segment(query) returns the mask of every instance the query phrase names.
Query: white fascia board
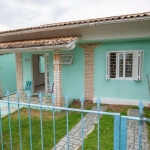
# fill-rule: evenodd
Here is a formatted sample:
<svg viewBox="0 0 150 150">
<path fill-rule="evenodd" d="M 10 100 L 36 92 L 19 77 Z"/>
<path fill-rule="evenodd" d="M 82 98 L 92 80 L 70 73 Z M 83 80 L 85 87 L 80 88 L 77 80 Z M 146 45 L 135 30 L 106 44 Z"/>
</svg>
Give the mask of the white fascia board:
<svg viewBox="0 0 150 150">
<path fill-rule="evenodd" d="M 78 40 L 74 41 L 68 44 L 62 45 L 48 46 L 35 47 L 23 48 L 16 48 L 12 49 L 14 48 L 10 49 L 0 49 L 0 53 L 10 53 L 25 52 L 39 52 L 44 51 L 44 52 L 57 50 L 58 51 L 66 50 L 70 50 L 74 49 L 75 45 L 75 44 L 77 41 Z"/>
<path fill-rule="evenodd" d="M 18 35 L 30 33 L 45 31 L 56 30 L 66 29 L 73 28 L 83 27 L 92 26 L 96 26 L 102 24 L 106 24 L 117 23 L 128 22 L 139 21 L 150 20 L 150 17 L 138 17 L 140 18 L 121 19 L 117 20 L 103 21 L 90 23 L 86 23 L 74 25 L 69 25 L 57 27 L 53 27 L 45 29 L 36 29 L 24 31 L 26 30 L 23 31 L 20 31 L 16 32 L 0 34 L 0 38 L 1 36 L 14 35 Z"/>
</svg>

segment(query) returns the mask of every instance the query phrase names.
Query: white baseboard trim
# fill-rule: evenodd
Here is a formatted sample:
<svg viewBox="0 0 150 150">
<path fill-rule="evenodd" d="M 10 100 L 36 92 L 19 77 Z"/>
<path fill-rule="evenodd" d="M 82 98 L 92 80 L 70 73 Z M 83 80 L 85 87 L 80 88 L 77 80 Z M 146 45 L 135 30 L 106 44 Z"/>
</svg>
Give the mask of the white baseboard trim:
<svg viewBox="0 0 150 150">
<path fill-rule="evenodd" d="M 138 106 L 140 101 L 138 100 L 133 100 L 123 99 L 119 99 L 105 98 L 100 98 L 102 104 L 112 104 L 127 105 L 131 105 Z M 146 106 L 147 107 L 150 103 L 150 101 L 142 101 L 144 106 Z M 93 103 L 96 103 L 97 97 L 94 97 L 93 99 Z"/>
</svg>

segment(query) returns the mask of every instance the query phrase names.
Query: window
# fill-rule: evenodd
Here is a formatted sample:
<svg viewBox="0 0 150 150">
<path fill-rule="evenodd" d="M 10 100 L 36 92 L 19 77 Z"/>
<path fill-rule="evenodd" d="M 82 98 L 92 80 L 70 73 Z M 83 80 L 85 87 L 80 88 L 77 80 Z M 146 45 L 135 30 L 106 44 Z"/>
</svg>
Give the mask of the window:
<svg viewBox="0 0 150 150">
<path fill-rule="evenodd" d="M 73 53 L 63 53 L 61 54 L 62 64 L 72 64 L 73 60 Z"/>
<path fill-rule="evenodd" d="M 141 80 L 141 59 L 142 51 L 123 51 L 119 52 L 107 52 L 107 70 L 106 68 L 107 74 L 107 79 L 113 78 L 120 79 L 130 79 L 137 80 L 137 81 Z"/>
<path fill-rule="evenodd" d="M 39 73 L 45 73 L 45 59 L 43 54 L 41 55 L 39 55 Z"/>
</svg>

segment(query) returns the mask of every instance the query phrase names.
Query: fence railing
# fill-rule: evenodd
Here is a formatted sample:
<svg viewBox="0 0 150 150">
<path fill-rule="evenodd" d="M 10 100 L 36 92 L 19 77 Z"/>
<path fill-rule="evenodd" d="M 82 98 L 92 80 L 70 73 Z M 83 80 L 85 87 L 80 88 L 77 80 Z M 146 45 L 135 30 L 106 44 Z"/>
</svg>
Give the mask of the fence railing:
<svg viewBox="0 0 150 150">
<path fill-rule="evenodd" d="M 150 119 L 144 118 L 143 117 L 143 110 L 144 106 L 142 102 L 141 101 L 139 105 L 140 117 L 122 116 L 119 114 L 121 113 L 104 112 L 100 110 L 100 106 L 101 102 L 100 98 L 97 99 L 97 110 L 85 110 L 84 107 L 84 99 L 83 95 L 80 99 L 81 105 L 81 109 L 69 108 L 68 107 L 68 99 L 69 99 L 67 95 L 65 96 L 66 106 L 67 107 L 56 107 L 55 104 L 55 97 L 56 96 L 52 95 L 52 106 L 43 105 L 42 103 L 42 99 L 43 97 L 41 93 L 39 95 L 39 104 L 32 104 L 30 100 L 31 96 L 29 91 L 27 95 L 28 101 L 28 103 L 24 103 L 20 101 L 20 95 L 18 92 L 16 95 L 17 101 L 10 101 L 9 94 L 9 92 L 7 92 L 7 100 L 0 100 L 0 104 L 4 103 L 7 104 L 8 108 L 8 119 L 9 129 L 10 149 L 12 150 L 13 149 L 12 140 L 13 142 L 12 133 L 12 129 L 11 114 L 10 109 L 12 104 L 17 106 L 18 110 L 18 122 L 19 136 L 20 142 L 19 140 L 20 150 L 24 149 L 23 148 L 22 143 L 22 131 L 21 127 L 20 110 L 20 106 L 24 106 L 28 108 L 28 121 L 30 137 L 30 142 L 29 140 L 30 146 L 30 150 L 34 149 L 33 148 L 32 142 L 33 140 L 32 136 L 31 109 L 32 107 L 36 108 L 35 107 L 39 108 L 40 112 L 40 131 L 41 145 L 41 149 L 44 150 L 43 128 L 43 118 L 42 120 L 43 115 L 42 114 L 43 108 L 47 108 L 51 110 L 52 112 L 53 132 L 53 145 L 55 150 L 56 150 L 56 125 L 55 114 L 57 110 L 62 110 L 66 111 L 66 126 L 67 144 L 66 149 L 69 150 L 69 145 L 70 141 L 69 136 L 69 114 L 67 114 L 71 111 L 76 112 L 80 112 L 81 114 L 81 143 L 82 150 L 84 149 L 84 113 L 89 113 L 96 114 L 98 118 L 97 139 L 97 149 L 100 150 L 100 121 L 100 115 L 107 115 L 114 116 L 114 150 L 126 150 L 127 148 L 127 121 L 130 120 L 135 120 L 140 122 L 139 127 L 139 131 L 138 140 L 139 138 L 138 144 L 139 150 L 141 149 L 141 145 L 142 127 L 142 122 L 150 122 Z M 2 109 L 0 106 L 0 129 L 1 145 L 1 149 L 4 150 L 4 141 L 3 137 L 5 133 L 3 133 Z"/>
</svg>

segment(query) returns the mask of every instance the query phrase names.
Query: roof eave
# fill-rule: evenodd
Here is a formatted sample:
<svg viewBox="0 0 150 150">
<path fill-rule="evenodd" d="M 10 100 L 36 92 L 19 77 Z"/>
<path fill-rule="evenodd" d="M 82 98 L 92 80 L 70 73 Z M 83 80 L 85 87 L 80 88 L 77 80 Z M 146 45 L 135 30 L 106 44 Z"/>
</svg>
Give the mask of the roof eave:
<svg viewBox="0 0 150 150">
<path fill-rule="evenodd" d="M 16 48 L 4 49 L 0 49 L 0 53 L 18 53 L 22 52 L 20 53 L 25 52 L 39 52 L 44 51 L 42 52 L 56 51 L 56 50 L 59 51 L 64 51 L 62 50 L 68 51 L 74 49 L 75 45 L 79 40 L 81 38 L 77 38 L 77 39 L 70 43 L 61 45 L 45 46 L 30 47 L 24 48 Z"/>
<path fill-rule="evenodd" d="M 128 22 L 139 21 L 150 20 L 150 17 L 139 17 L 137 18 L 121 19 L 115 20 L 111 20 L 95 22 L 87 23 L 72 25 L 68 25 L 56 27 L 45 28 L 41 29 L 37 29 L 27 30 L 15 32 L 7 33 L 0 34 L 0 36 L 14 35 L 18 35 L 30 33 L 37 32 L 45 31 L 56 30 L 67 29 L 72 28 L 83 27 L 92 26 L 96 26 L 101 24 L 105 24 L 118 23 Z"/>
</svg>

